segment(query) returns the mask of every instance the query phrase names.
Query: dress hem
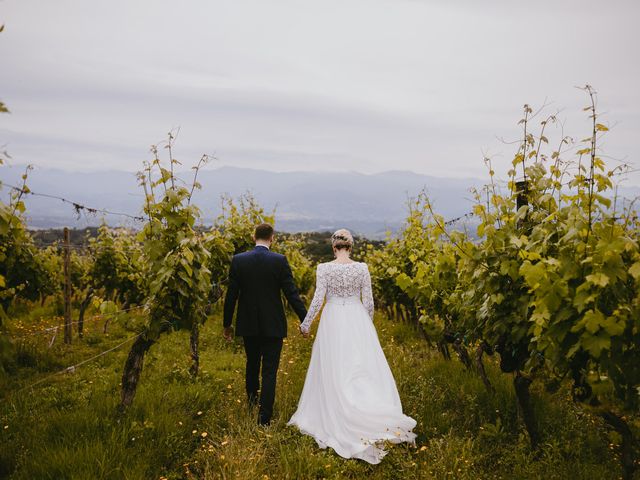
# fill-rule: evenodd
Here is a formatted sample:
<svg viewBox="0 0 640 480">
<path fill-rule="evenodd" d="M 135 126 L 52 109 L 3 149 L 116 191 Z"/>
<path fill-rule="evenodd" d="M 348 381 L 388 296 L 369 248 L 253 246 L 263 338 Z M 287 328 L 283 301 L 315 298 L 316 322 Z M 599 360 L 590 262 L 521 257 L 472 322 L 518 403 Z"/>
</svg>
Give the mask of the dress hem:
<svg viewBox="0 0 640 480">
<path fill-rule="evenodd" d="M 405 442 L 415 445 L 416 434 L 410 431 L 406 431 L 404 435 L 383 437 L 373 440 L 369 440 L 369 444 L 363 444 L 364 448 L 349 455 L 341 453 L 333 444 L 332 439 L 319 439 L 316 435 L 302 427 L 295 421 L 290 421 L 287 424 L 298 428 L 300 432 L 313 438 L 316 442 L 319 448 L 323 449 L 330 448 L 337 454 L 343 458 L 348 459 L 354 458 L 363 460 L 371 464 L 378 464 L 387 455 L 388 451 L 376 445 L 379 443 L 386 442 L 397 444 Z"/>
</svg>

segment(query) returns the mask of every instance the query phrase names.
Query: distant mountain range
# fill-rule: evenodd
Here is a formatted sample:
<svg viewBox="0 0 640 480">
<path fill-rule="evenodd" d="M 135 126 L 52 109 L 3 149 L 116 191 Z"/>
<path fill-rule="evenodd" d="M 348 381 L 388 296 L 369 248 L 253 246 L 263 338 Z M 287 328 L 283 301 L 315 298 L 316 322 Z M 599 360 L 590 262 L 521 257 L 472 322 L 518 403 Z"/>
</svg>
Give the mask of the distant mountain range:
<svg viewBox="0 0 640 480">
<path fill-rule="evenodd" d="M 447 218 L 454 218 L 469 212 L 473 204 L 470 188 L 481 186 L 485 181 L 474 178 L 439 178 L 406 171 L 390 171 L 378 174 L 311 172 L 278 172 L 230 167 L 222 167 L 217 169 L 200 171 L 198 179 L 203 188 L 194 194 L 194 201 L 202 210 L 204 224 L 211 224 L 220 211 L 220 197 L 224 194 L 236 197 L 249 191 L 268 212 L 276 207 L 277 229 L 290 232 L 332 230 L 343 227 L 370 238 L 382 238 L 387 230 L 396 230 L 402 223 L 407 213 L 407 200 L 425 189 L 438 213 Z M 120 171 L 78 172 L 39 168 L 30 173 L 28 184 L 32 191 L 59 196 L 92 207 L 140 216 L 144 197 L 133 172 Z M 30 228 L 80 227 L 99 224 L 102 218 L 83 215 L 77 220 L 72 206 L 55 199 L 37 196 L 27 196 L 27 222 Z M 0 170 L 0 180 L 9 184 L 18 185 L 24 166 L 3 166 Z M 125 217 L 105 215 L 105 220 L 111 225 L 137 225 Z M 187 171 L 178 175 L 190 184 L 193 172 Z M 6 197 L 8 189 L 2 188 L 2 197 Z M 633 194 L 638 195 L 640 189 L 633 187 Z"/>
</svg>

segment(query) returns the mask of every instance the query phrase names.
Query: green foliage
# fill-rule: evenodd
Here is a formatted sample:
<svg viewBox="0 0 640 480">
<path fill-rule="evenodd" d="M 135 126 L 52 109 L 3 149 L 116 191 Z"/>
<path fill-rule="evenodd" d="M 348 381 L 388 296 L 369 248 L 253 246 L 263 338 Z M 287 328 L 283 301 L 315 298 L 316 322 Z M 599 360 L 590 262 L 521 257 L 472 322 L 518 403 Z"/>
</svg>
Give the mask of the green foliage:
<svg viewBox="0 0 640 480">
<path fill-rule="evenodd" d="M 142 303 L 146 295 L 147 266 L 143 257 L 142 245 L 134 235 L 125 229 L 111 229 L 104 223 L 99 227 L 97 237 L 89 239 L 89 250 L 92 260 L 89 264 L 79 265 L 77 269 L 72 269 L 77 281 L 74 285 L 89 286 L 102 290 L 105 297 L 111 299 L 121 299 L 126 305 Z"/>
<path fill-rule="evenodd" d="M 416 304 L 420 322 L 425 333 L 432 340 L 441 341 L 445 333 L 451 334 L 460 330 L 459 319 L 459 299 L 456 294 L 459 287 L 458 266 L 460 259 L 460 249 L 469 248 L 468 242 L 463 234 L 455 232 L 448 236 L 443 228 L 444 219 L 433 214 L 427 196 L 423 193 L 410 203 L 410 212 L 400 238 L 394 241 L 404 245 L 401 251 L 406 263 L 395 275 L 395 284 Z"/>
<path fill-rule="evenodd" d="M 210 296 L 211 304 L 221 297 L 223 289 L 226 284 L 231 257 L 235 254 L 250 250 L 255 246 L 253 238 L 255 228 L 258 224 L 267 223 L 274 225 L 276 221 L 275 212 L 268 215 L 252 195 L 247 193 L 235 200 L 226 196 L 222 197 L 222 212 L 216 220 L 212 228 L 204 237 L 206 247 L 211 254 L 207 265 L 211 273 L 213 287 Z M 292 270 L 296 285 L 303 296 L 309 292 L 315 279 L 315 268 L 305 253 L 306 238 L 302 236 L 290 235 L 283 235 L 276 233 L 274 243 L 272 247 L 273 251 L 286 255 Z"/>
<path fill-rule="evenodd" d="M 166 146 L 169 152 L 169 170 L 163 166 L 154 147 L 155 160 L 145 163 L 145 170 L 138 173 L 138 179 L 145 192 L 146 198 L 144 210 L 149 219 L 138 235 L 138 240 L 142 243 L 150 307 L 150 317 L 145 336 L 151 340 L 156 340 L 161 333 L 170 329 L 191 329 L 194 323 L 204 322 L 206 316 L 205 309 L 211 289 L 211 273 L 207 265 L 211 255 L 206 246 L 206 240 L 193 227 L 200 213 L 198 208 L 190 203 L 193 190 L 179 185 L 172 168 L 179 163 L 171 155 L 173 136 L 169 133 L 169 140 Z"/>
<path fill-rule="evenodd" d="M 499 352 L 501 370 L 553 377 L 558 382 L 567 377 L 572 378 L 574 398 L 624 411 L 635 419 L 638 413 L 640 384 L 640 313 L 639 309 L 640 253 L 637 216 L 631 207 L 620 209 L 613 181 L 619 169 L 608 170 L 604 161 L 599 155 L 598 140 L 608 127 L 598 122 L 593 89 L 587 85 L 592 132 L 574 159 L 565 159 L 568 138 L 559 138 L 557 149 L 547 152 L 549 140 L 547 130 L 557 119 L 552 115 L 543 120 L 538 136 L 531 133 L 532 109 L 525 104 L 523 120 L 523 138 L 513 160 L 505 193 L 499 186 L 489 159 L 490 183 L 481 191 L 476 191 L 477 241 L 462 232 L 450 231 L 432 209 L 424 195 L 413 202 L 404 229 L 382 249 L 372 251 L 368 256 L 376 295 L 385 305 L 400 305 L 410 312 L 415 308 L 428 336 L 435 339 L 448 332 L 468 344 L 483 342 Z"/>
<path fill-rule="evenodd" d="M 275 212 L 267 214 L 250 193 L 240 196 L 235 202 L 232 197 L 223 196 L 221 200 L 222 204 L 222 212 L 216 220 L 214 224 L 213 230 L 222 232 L 226 240 L 231 243 L 233 250 L 233 254 L 240 253 L 252 249 L 255 244 L 253 238 L 254 231 L 256 226 L 261 223 L 268 223 L 274 226 L 275 220 Z"/>
<path fill-rule="evenodd" d="M 24 218 L 25 206 L 23 197 L 30 191 L 26 184 L 29 171 L 33 168 L 28 165 L 22 177 L 22 184 L 20 189 L 11 191 L 8 205 L 0 201 L 0 375 L 4 372 L 4 367 L 10 356 L 11 346 L 2 325 L 7 321 L 7 309 L 16 299 L 35 300 L 55 291 L 55 283 L 52 279 L 55 274 L 55 264 L 51 260 L 51 251 L 41 252 L 35 245 L 33 240 L 26 228 Z"/>
<path fill-rule="evenodd" d="M 251 249 L 254 245 L 253 236 L 256 225 L 263 223 L 274 223 L 275 218 L 273 214 L 268 215 L 251 194 L 245 194 L 236 201 L 231 197 L 223 196 L 221 200 L 222 204 L 222 212 L 215 221 L 213 226 L 204 239 L 206 248 L 211 253 L 207 265 L 211 273 L 212 285 L 209 302 L 214 304 L 222 295 L 223 289 L 226 284 L 231 257 L 235 254 Z"/>
<path fill-rule="evenodd" d="M 51 279 L 55 266 L 50 260 L 50 252 L 41 253 L 26 228 L 23 215 L 26 209 L 23 198 L 29 191 L 26 184 L 28 173 L 32 167 L 28 166 L 22 177 L 22 185 L 18 190 L 11 190 L 9 204 L 0 202 L 0 326 L 7 308 L 16 297 L 28 300 L 35 300 L 54 291 L 55 286 Z"/>
<path fill-rule="evenodd" d="M 39 256 L 44 266 L 45 275 L 43 275 L 40 285 L 40 295 L 42 299 L 62 292 L 64 283 L 63 268 L 63 259 L 59 247 L 53 246 L 49 246 L 43 249 L 39 249 Z M 70 265 L 72 285 L 76 285 L 77 277 L 76 273 L 78 265 L 83 263 L 84 257 L 72 251 L 70 258 Z"/>
<path fill-rule="evenodd" d="M 411 241 L 404 241 L 404 239 L 414 237 L 409 233 L 416 228 L 413 212 L 409 217 L 404 231 L 396 239 L 388 235 L 387 242 L 382 248 L 377 249 L 372 246 L 368 246 L 368 250 L 364 258 L 368 264 L 372 280 L 372 286 L 377 305 L 386 310 L 389 315 L 395 318 L 399 317 L 407 321 L 417 321 L 417 313 L 415 301 L 399 286 L 396 278 L 412 274 L 412 259 L 415 259 Z"/>
<path fill-rule="evenodd" d="M 273 250 L 286 256 L 292 271 L 295 284 L 304 300 L 310 292 L 315 282 L 315 266 L 309 258 L 304 254 L 304 246 L 306 239 L 303 235 L 297 236 L 292 235 L 282 239 L 276 239 L 273 246 Z"/>
<path fill-rule="evenodd" d="M 611 387 L 613 396 L 630 412 L 638 412 L 640 381 L 640 332 L 638 296 L 640 292 L 638 230 L 629 217 L 633 212 L 620 212 L 613 208 L 607 194 L 613 190 L 612 178 L 615 172 L 606 170 L 605 164 L 597 155 L 596 136 L 607 128 L 598 123 L 591 88 L 586 87 L 592 98 L 592 137 L 586 140 L 589 147 L 578 151 L 578 155 L 588 155 L 590 160 L 587 168 L 580 161 L 578 170 L 569 183 L 575 188 L 560 195 L 560 202 L 548 202 L 540 188 L 532 192 L 537 220 L 529 235 L 529 241 L 523 249 L 523 260 L 520 271 L 532 295 L 530 331 L 535 340 L 531 348 L 540 351 L 556 370 L 569 373 L 578 387 L 603 392 L 603 384 Z M 541 212 L 543 205 L 547 206 L 545 216 Z"/>
</svg>

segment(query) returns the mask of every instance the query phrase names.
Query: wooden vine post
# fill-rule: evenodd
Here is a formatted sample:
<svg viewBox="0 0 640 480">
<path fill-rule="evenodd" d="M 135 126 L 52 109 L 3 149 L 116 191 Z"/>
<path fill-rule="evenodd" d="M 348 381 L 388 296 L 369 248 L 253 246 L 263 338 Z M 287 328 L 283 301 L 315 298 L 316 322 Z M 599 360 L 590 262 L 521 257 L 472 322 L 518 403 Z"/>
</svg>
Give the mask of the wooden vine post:
<svg viewBox="0 0 640 480">
<path fill-rule="evenodd" d="M 69 266 L 70 262 L 70 255 L 69 232 L 68 227 L 64 227 L 64 261 L 63 265 L 64 277 L 64 344 L 72 344 L 72 332 L 71 309 L 71 289 L 70 270 Z"/>
</svg>

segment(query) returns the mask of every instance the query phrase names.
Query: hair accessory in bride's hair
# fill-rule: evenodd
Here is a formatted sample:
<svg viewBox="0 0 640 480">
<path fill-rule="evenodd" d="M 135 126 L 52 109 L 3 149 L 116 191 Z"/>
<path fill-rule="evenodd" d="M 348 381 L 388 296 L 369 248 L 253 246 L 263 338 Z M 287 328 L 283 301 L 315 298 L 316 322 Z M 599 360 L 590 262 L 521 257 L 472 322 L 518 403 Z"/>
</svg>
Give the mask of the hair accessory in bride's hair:
<svg viewBox="0 0 640 480">
<path fill-rule="evenodd" d="M 338 249 L 351 249 L 354 242 L 352 234 L 348 230 L 344 229 L 340 229 L 333 234 L 331 238 L 333 248 Z"/>
</svg>

